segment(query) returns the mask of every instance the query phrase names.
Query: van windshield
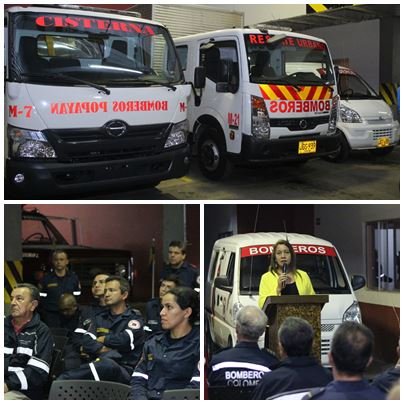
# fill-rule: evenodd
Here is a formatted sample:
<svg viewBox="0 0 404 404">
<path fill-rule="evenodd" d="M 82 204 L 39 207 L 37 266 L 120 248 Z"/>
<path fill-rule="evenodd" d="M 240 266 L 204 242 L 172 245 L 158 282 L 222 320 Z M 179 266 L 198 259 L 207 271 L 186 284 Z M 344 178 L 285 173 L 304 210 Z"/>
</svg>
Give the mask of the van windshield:
<svg viewBox="0 0 404 404">
<path fill-rule="evenodd" d="M 95 84 L 113 86 L 123 86 L 165 84 L 174 84 L 182 81 L 182 73 L 172 40 L 168 32 L 164 27 L 148 24 L 140 20 L 128 20 L 108 19 L 91 16 L 27 12 L 11 14 L 10 27 L 11 37 L 9 50 L 10 68 L 10 80 L 55 85 L 71 84 L 75 79 Z"/>
<path fill-rule="evenodd" d="M 329 55 L 327 45 L 323 42 L 289 36 L 287 34 L 273 35 L 261 33 L 263 34 L 246 34 L 244 36 L 249 68 L 250 82 L 265 84 L 265 83 L 293 85 L 331 85 L 335 83 L 333 71 L 333 65 Z"/>
<path fill-rule="evenodd" d="M 297 268 L 307 272 L 311 280 L 313 287 L 317 294 L 351 294 L 350 287 L 342 266 L 337 256 L 332 254 L 328 255 L 320 254 L 296 254 Z M 241 257 L 240 262 L 240 294 L 258 294 L 261 276 L 268 271 L 270 260 L 270 254 L 266 255 L 260 255 Z"/>
<path fill-rule="evenodd" d="M 340 70 L 338 81 L 338 92 L 342 99 L 380 99 L 379 95 L 359 76 L 351 72 L 344 70 Z"/>
</svg>

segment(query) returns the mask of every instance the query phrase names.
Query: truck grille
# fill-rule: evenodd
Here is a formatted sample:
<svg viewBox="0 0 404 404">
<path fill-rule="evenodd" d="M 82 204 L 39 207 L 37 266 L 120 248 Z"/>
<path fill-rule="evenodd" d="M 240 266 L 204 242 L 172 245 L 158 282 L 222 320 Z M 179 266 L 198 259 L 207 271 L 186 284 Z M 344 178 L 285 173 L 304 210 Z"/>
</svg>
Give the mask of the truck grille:
<svg viewBox="0 0 404 404">
<path fill-rule="evenodd" d="M 152 156 L 161 152 L 169 132 L 170 124 L 153 125 L 133 126 L 129 127 L 126 133 L 120 137 L 110 137 L 103 128 L 77 129 L 68 129 L 48 130 L 44 131 L 49 141 L 55 149 L 60 162 L 70 163 L 79 162 L 92 162 Z"/>
<path fill-rule="evenodd" d="M 384 129 L 376 129 L 372 131 L 373 133 L 373 140 L 376 140 L 383 137 L 390 137 L 388 138 L 392 139 L 392 130 L 391 128 L 388 128 Z"/>
<path fill-rule="evenodd" d="M 276 128 L 282 128 L 286 127 L 291 131 L 313 130 L 316 126 L 324 124 L 328 124 L 329 120 L 329 115 L 324 116 L 307 118 L 296 118 L 274 119 L 270 119 L 270 126 Z M 305 120 L 307 126 L 303 129 L 301 126 L 301 120 Z"/>
</svg>

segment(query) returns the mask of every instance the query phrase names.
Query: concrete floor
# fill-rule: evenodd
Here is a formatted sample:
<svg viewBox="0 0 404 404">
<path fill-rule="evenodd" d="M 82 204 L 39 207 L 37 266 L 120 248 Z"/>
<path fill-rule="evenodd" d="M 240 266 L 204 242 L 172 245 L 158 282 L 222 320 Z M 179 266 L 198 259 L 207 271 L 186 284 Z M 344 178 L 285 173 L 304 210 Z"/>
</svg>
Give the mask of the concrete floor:
<svg viewBox="0 0 404 404">
<path fill-rule="evenodd" d="M 388 156 L 380 158 L 375 158 L 367 152 L 354 152 L 346 163 L 339 164 L 331 163 L 321 159 L 309 161 L 305 165 L 298 167 L 290 165 L 259 167 L 236 167 L 232 175 L 224 181 L 216 182 L 209 181 L 201 175 L 197 166 L 197 162 L 193 161 L 190 172 L 186 177 L 165 181 L 155 188 L 128 192 L 122 192 L 87 196 L 82 199 L 143 200 L 281 200 L 400 200 L 400 147 Z"/>
<path fill-rule="evenodd" d="M 353 152 L 349 160 L 341 164 L 332 163 L 319 159 L 310 161 L 301 166 L 283 165 L 260 167 L 236 167 L 228 179 L 218 182 L 209 181 L 201 175 L 197 166 L 197 162 L 193 161 L 188 175 L 182 178 L 164 181 L 155 188 L 116 192 L 65 196 L 57 199 L 106 200 L 249 200 L 400 200 L 400 148 L 398 147 L 387 157 L 375 158 L 367 152 Z M 6 199 L 15 199 L 8 196 L 6 188 Z"/>
</svg>

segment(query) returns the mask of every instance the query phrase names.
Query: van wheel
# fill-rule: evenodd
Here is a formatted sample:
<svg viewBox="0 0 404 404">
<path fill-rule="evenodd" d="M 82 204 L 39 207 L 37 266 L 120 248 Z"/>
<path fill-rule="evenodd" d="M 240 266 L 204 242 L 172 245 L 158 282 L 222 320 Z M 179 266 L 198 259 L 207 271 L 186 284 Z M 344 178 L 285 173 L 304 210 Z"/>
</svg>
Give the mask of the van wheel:
<svg viewBox="0 0 404 404">
<path fill-rule="evenodd" d="M 340 138 L 340 149 L 336 152 L 325 157 L 326 160 L 332 162 L 336 163 L 340 163 L 346 161 L 348 158 L 350 154 L 351 149 L 348 142 L 345 137 L 345 136 L 341 130 L 337 129 L 337 133 L 339 134 Z"/>
<path fill-rule="evenodd" d="M 385 156 L 389 154 L 394 150 L 394 146 L 390 146 L 392 147 L 388 147 L 376 149 L 370 149 L 369 152 L 373 155 L 377 157 L 380 157 Z"/>
<path fill-rule="evenodd" d="M 198 144 L 198 157 L 200 169 L 204 176 L 212 180 L 220 180 L 230 175 L 233 166 L 226 156 L 226 147 L 224 139 L 215 128 L 210 128 L 201 135 Z"/>
</svg>

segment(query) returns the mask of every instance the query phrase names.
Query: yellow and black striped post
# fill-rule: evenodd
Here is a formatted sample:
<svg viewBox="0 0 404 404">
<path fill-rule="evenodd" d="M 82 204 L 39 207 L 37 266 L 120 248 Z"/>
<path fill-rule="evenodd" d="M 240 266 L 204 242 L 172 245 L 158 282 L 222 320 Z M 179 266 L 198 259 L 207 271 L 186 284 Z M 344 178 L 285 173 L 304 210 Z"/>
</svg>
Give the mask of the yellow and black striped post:
<svg viewBox="0 0 404 404">
<path fill-rule="evenodd" d="M 399 85 L 399 83 L 381 83 L 379 89 L 379 94 L 388 105 L 397 105 L 397 92 Z"/>
<path fill-rule="evenodd" d="M 10 305 L 11 301 L 11 293 L 16 284 L 23 282 L 23 266 L 21 260 L 16 260 L 14 261 L 5 261 L 5 268 L 4 289 L 4 293 L 5 303 Z"/>
<path fill-rule="evenodd" d="M 326 11 L 332 9 L 348 6 L 350 6 L 353 4 L 339 4 L 341 5 L 333 4 L 307 4 L 306 7 L 306 13 L 308 14 L 313 13 L 317 13 Z"/>
</svg>

